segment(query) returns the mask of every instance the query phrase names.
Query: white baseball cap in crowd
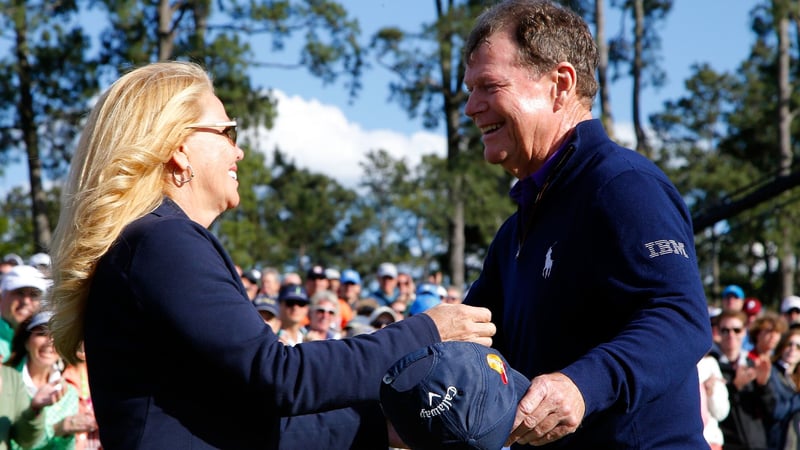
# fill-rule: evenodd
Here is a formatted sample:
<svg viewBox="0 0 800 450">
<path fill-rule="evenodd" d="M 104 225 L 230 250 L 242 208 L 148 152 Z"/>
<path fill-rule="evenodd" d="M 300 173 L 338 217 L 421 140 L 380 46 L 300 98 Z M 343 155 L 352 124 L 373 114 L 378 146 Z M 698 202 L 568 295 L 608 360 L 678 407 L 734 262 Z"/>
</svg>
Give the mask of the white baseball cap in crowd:
<svg viewBox="0 0 800 450">
<path fill-rule="evenodd" d="M 44 293 L 50 285 L 50 280 L 47 279 L 41 271 L 34 267 L 26 265 L 20 265 L 14 267 L 7 273 L 3 277 L 0 286 L 0 291 L 5 292 L 14 290 L 26 287 L 30 287 L 38 289 Z"/>
<path fill-rule="evenodd" d="M 397 278 L 398 274 L 398 270 L 394 264 L 387 262 L 383 262 L 385 263 L 380 264 L 377 273 L 379 277 L 384 277 Z"/>
<path fill-rule="evenodd" d="M 51 264 L 51 259 L 49 255 L 45 253 L 36 253 L 30 257 L 29 261 L 29 265 L 36 267 L 43 266 L 48 268 Z"/>
<path fill-rule="evenodd" d="M 800 309 L 800 297 L 794 295 L 786 297 L 782 300 L 781 307 L 781 313 L 786 314 L 792 309 Z"/>
<path fill-rule="evenodd" d="M 14 253 L 10 253 L 3 256 L 2 263 L 9 264 L 14 265 L 12 266 L 22 265 L 24 264 L 22 258 L 18 255 Z"/>
</svg>

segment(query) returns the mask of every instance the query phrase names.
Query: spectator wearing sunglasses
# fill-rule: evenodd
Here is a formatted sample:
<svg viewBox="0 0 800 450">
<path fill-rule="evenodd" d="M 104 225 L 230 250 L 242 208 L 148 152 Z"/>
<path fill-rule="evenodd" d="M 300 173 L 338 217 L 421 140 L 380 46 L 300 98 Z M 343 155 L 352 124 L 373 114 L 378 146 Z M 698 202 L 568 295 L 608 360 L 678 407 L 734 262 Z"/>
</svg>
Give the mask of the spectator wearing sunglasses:
<svg viewBox="0 0 800 450">
<path fill-rule="evenodd" d="M 798 387 L 800 387 L 800 374 L 797 369 L 800 359 L 800 329 L 793 329 L 784 334 L 775 351 L 775 360 L 773 364 L 769 382 L 774 391 L 776 403 L 772 417 L 773 421 L 769 429 L 768 436 L 769 448 L 780 449 L 796 449 L 800 440 L 800 393 Z"/>
<path fill-rule="evenodd" d="M 352 448 L 358 439 L 363 449 L 388 446 L 386 422 L 378 411 L 378 386 L 389 366 L 412 350 L 441 340 L 464 339 L 489 345 L 495 329 L 488 309 L 453 306 L 439 308 L 362 338 L 322 341 L 294 347 L 284 346 L 264 322 L 248 298 L 231 258 L 209 227 L 225 211 L 239 206 L 239 170 L 244 153 L 235 140 L 235 127 L 204 68 L 189 62 L 163 61 L 136 68 L 121 77 L 99 96 L 76 146 L 63 194 L 58 224 L 52 240 L 53 286 L 47 302 L 55 311 L 51 330 L 60 354 L 72 361 L 84 340 L 94 409 L 104 448 L 123 449 L 220 448 L 308 448 L 325 441 L 327 448 Z M 324 418 L 312 414 L 295 442 L 287 442 L 289 431 L 281 427 L 281 417 L 307 415 L 325 410 Z M 372 405 L 372 414 L 353 414 L 355 406 Z M 223 395 L 208 395 L 210 383 L 224 387 Z"/>
<path fill-rule="evenodd" d="M 725 449 L 768 449 L 766 427 L 771 419 L 775 404 L 773 388 L 768 384 L 771 368 L 770 361 L 761 359 L 755 362 L 748 358 L 741 345 L 745 334 L 746 314 L 741 311 L 728 310 L 721 312 L 719 322 L 720 338 L 718 362 L 729 393 L 730 413 L 719 425 L 724 437 Z"/>
<path fill-rule="evenodd" d="M 305 340 L 309 341 L 331 339 L 338 339 L 342 336 L 339 331 L 339 310 L 338 306 L 339 302 L 338 297 L 331 291 L 327 290 L 317 291 L 311 299 L 309 313 L 309 323 L 308 330 L 305 336 Z"/>
<path fill-rule="evenodd" d="M 305 321 L 307 320 L 310 301 L 304 288 L 298 285 L 290 284 L 284 286 L 280 289 L 278 298 L 279 304 L 279 316 L 281 325 L 277 335 L 280 341 L 286 345 L 293 346 L 303 342 L 308 331 L 304 326 Z"/>
</svg>

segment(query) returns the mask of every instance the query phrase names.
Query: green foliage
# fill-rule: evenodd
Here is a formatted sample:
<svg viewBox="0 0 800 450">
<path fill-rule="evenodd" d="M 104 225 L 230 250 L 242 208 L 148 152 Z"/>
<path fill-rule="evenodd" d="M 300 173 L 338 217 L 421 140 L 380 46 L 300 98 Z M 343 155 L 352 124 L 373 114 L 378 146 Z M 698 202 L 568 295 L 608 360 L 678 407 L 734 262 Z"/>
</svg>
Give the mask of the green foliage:
<svg viewBox="0 0 800 450">
<path fill-rule="evenodd" d="M 97 88 L 96 63 L 88 58 L 89 38 L 74 21 L 78 13 L 78 5 L 71 0 L 59 3 L 14 1 L 0 1 L 0 20 L 3 36 L 8 39 L 10 52 L 0 60 L 0 143 L 0 160 L 7 162 L 23 157 L 28 161 L 31 231 L 23 227 L 16 229 L 30 240 L 37 251 L 49 246 L 52 225 L 42 182 L 43 173 L 53 178 L 63 175 L 68 165 L 80 121 L 88 108 L 87 104 Z"/>
<path fill-rule="evenodd" d="M 759 6 L 754 8 L 753 29 L 757 37 L 749 58 L 732 74 L 718 74 L 706 65 L 694 66 L 692 75 L 686 82 L 687 96 L 665 103 L 664 112 L 651 117 L 652 123 L 662 144 L 660 162 L 682 192 L 695 215 L 708 209 L 740 200 L 773 181 L 779 167 L 780 155 L 777 118 L 777 50 L 771 9 Z M 708 282 L 708 297 L 714 299 L 714 285 L 736 282 L 748 288 L 748 293 L 762 299 L 767 305 L 776 306 L 782 296 L 780 254 L 785 224 L 791 224 L 791 246 L 796 254 L 800 240 L 795 225 L 800 217 L 800 189 L 795 188 L 775 198 L 764 200 L 756 206 L 698 235 L 696 243 L 701 267 Z M 795 88 L 790 109 L 796 110 L 800 100 Z M 792 136 L 799 136 L 800 130 L 795 120 L 792 126 Z M 793 56 L 791 63 L 793 74 L 797 74 L 798 62 Z M 794 138 L 791 144 L 796 156 L 800 148 Z"/>
<path fill-rule="evenodd" d="M 495 231 L 515 209 L 507 194 L 513 179 L 499 167 L 484 163 L 478 133 L 462 112 L 467 97 L 462 87 L 461 45 L 475 18 L 488 2 L 475 0 L 438 2 L 436 19 L 412 31 L 389 26 L 377 32 L 366 47 L 359 43 L 360 26 L 336 0 L 137 1 L 133 0 L 45 1 L 0 0 L 0 32 L 7 42 L 18 42 L 14 33 L 25 32 L 25 41 L 0 57 L 0 169 L 28 154 L 41 161 L 47 182 L 44 214 L 54 225 L 58 210 L 58 182 L 63 176 L 90 99 L 124 69 L 160 59 L 196 60 L 213 76 L 218 95 L 243 128 L 241 144 L 248 154 L 239 164 L 240 207 L 222 215 L 212 227 L 240 266 L 300 267 L 304 260 L 352 268 L 371 274 L 379 261 L 388 260 L 422 268 L 451 266 L 454 238 L 463 227 L 466 279 L 472 279 Z M 734 73 L 719 73 L 703 63 L 693 67 L 684 97 L 667 102 L 650 120 L 657 137 L 657 161 L 677 185 L 694 214 L 741 198 L 771 180 L 779 164 L 777 109 L 775 19 L 789 3 L 783 0 L 754 5 L 751 28 L 756 40 L 747 59 Z M 277 107 L 267 84 L 250 76 L 260 66 L 307 70 L 326 84 L 342 81 L 355 101 L 368 52 L 396 75 L 389 86 L 390 98 L 430 128 L 445 128 L 448 145 L 446 156 L 425 155 L 416 167 L 379 149 L 370 152 L 362 163 L 363 174 L 358 191 L 346 189 L 330 178 L 305 169 L 278 150 L 268 156 L 249 150 L 260 136 L 256 132 L 272 126 Z M 769 304 L 777 302 L 780 291 L 780 262 L 784 225 L 798 223 L 800 193 L 797 188 L 697 234 L 697 248 L 710 299 L 718 282 L 737 282 Z M 0 200 L 0 251 L 30 255 L 35 249 L 31 193 L 19 187 Z M 656 86 L 665 80 L 658 62 L 660 24 L 671 8 L 673 0 L 645 0 L 646 82 Z M 251 44 L 271 47 L 277 56 L 295 36 L 303 39 L 298 53 L 273 60 L 257 60 Z M 103 16 L 96 55 L 80 14 L 91 9 Z M 616 38 L 611 48 L 618 64 L 631 62 L 631 42 Z M 793 29 L 791 83 L 798 82 L 797 29 Z M 563 0 L 588 18 L 594 6 L 587 0 Z M 794 120 L 792 147 L 797 156 L 800 127 Z M 792 89 L 791 111 L 800 107 L 800 90 Z M 618 0 L 611 5 L 630 10 L 632 0 Z M 800 244 L 795 228 L 788 237 L 795 250 Z M 18 109 L 29 93 L 29 113 Z M 29 131 L 22 126 L 26 117 L 33 117 Z M 463 206 L 463 218 L 457 215 L 458 206 Z"/>
</svg>

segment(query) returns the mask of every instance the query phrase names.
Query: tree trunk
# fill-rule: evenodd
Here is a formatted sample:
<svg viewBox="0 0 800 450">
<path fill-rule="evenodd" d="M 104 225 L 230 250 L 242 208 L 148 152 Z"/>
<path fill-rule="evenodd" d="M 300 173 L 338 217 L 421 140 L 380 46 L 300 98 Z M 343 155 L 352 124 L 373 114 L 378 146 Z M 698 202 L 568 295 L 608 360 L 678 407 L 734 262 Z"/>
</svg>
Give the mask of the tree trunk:
<svg viewBox="0 0 800 450">
<path fill-rule="evenodd" d="M 446 34 L 439 37 L 439 65 L 441 78 L 447 143 L 447 168 L 452 182 L 450 186 L 450 199 L 452 203 L 449 224 L 449 271 L 451 278 L 450 283 L 460 287 L 464 286 L 465 280 L 465 220 L 464 213 L 463 172 L 460 168 L 460 158 L 462 147 L 466 149 L 465 138 L 460 135 L 459 128 L 461 115 L 460 88 L 459 74 L 454 71 L 453 64 L 453 44 L 454 34 L 452 29 L 447 29 Z M 437 15 L 440 21 L 444 15 L 441 1 L 437 0 L 436 5 Z M 448 11 L 455 7 L 451 0 L 448 4 Z"/>
<path fill-rule="evenodd" d="M 15 51 L 17 59 L 17 73 L 19 80 L 19 103 L 17 107 L 20 120 L 19 124 L 27 156 L 32 207 L 35 247 L 37 252 L 47 251 L 51 240 L 51 233 L 47 210 L 45 193 L 42 187 L 42 169 L 39 148 L 39 143 L 34 115 L 31 68 L 28 58 L 29 54 L 27 30 L 27 18 L 24 0 L 15 0 Z"/>
<path fill-rule="evenodd" d="M 634 31 L 634 58 L 632 64 L 632 71 L 633 85 L 632 102 L 633 120 L 636 137 L 636 150 L 649 158 L 652 158 L 650 149 L 641 119 L 640 102 L 640 98 L 642 86 L 643 68 L 644 64 L 643 55 L 644 15 L 644 0 L 634 0 L 634 18 L 635 22 Z"/>
<path fill-rule="evenodd" d="M 778 60 L 778 70 L 777 79 L 779 96 L 778 115 L 778 135 L 780 153 L 779 174 L 787 177 L 791 172 L 791 167 L 793 158 L 791 144 L 791 129 L 792 115 L 790 109 L 791 87 L 789 79 L 790 60 L 789 12 L 785 5 L 775 5 L 779 49 Z M 793 225 L 790 217 L 783 217 L 781 224 L 782 228 L 781 263 L 781 276 L 782 296 L 785 297 L 794 294 L 795 256 L 794 252 Z"/>
<path fill-rule="evenodd" d="M 172 13 L 173 9 L 170 4 L 170 0 L 159 0 L 158 13 L 159 11 L 158 24 L 158 48 L 159 60 L 162 61 L 170 59 L 173 55 L 174 43 L 174 36 L 172 32 Z"/>
<path fill-rule="evenodd" d="M 607 76 L 609 60 L 609 51 L 608 44 L 605 37 L 605 22 L 604 9 L 605 5 L 603 0 L 595 0 L 595 23 L 596 27 L 595 34 L 597 45 L 599 59 L 598 66 L 598 77 L 600 101 L 600 118 L 609 137 L 614 140 L 614 125 L 609 93 L 610 87 Z"/>
</svg>

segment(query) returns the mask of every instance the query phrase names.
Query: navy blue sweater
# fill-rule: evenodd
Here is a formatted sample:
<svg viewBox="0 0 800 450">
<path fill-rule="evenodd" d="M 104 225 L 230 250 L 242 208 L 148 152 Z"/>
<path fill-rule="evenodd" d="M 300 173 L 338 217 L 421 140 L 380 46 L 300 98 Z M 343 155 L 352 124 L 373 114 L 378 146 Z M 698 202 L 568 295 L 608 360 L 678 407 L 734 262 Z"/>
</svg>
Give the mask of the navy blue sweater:
<svg viewBox="0 0 800 450">
<path fill-rule="evenodd" d="M 710 349 L 711 339 L 707 308 L 697 266 L 690 215 L 680 195 L 665 175 L 646 158 L 609 140 L 598 119 L 579 123 L 567 147 L 555 157 L 566 154 L 568 158 L 555 174 L 534 211 L 532 220 L 521 219 L 528 215 L 539 188 L 529 180 L 520 181 L 522 207 L 502 225 L 490 247 L 479 278 L 470 289 L 465 303 L 489 307 L 498 329 L 495 344 L 513 367 L 529 377 L 560 371 L 574 381 L 587 404 L 585 418 L 577 432 L 554 443 L 547 448 L 684 449 L 707 448 L 702 435 L 696 362 Z M 516 258 L 521 230 L 527 229 L 518 259 Z"/>
<path fill-rule="evenodd" d="M 97 265 L 88 299 L 85 340 L 91 392 L 104 448 L 116 449 L 289 448 L 373 448 L 386 445 L 386 425 L 377 403 L 380 380 L 387 369 L 407 352 L 440 340 L 433 321 L 425 315 L 404 320 L 373 334 L 350 339 L 313 342 L 290 348 L 281 344 L 250 303 L 231 260 L 217 239 L 206 229 L 189 219 L 173 201 L 166 199 L 158 209 L 129 225 Z M 357 407 L 313 416 L 303 416 L 281 423 L 280 418 L 346 407 Z"/>
</svg>

